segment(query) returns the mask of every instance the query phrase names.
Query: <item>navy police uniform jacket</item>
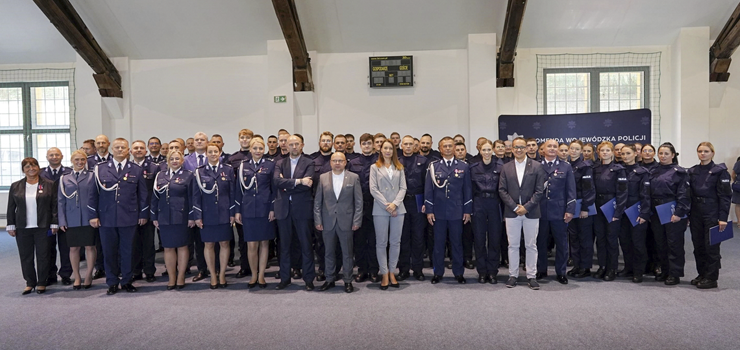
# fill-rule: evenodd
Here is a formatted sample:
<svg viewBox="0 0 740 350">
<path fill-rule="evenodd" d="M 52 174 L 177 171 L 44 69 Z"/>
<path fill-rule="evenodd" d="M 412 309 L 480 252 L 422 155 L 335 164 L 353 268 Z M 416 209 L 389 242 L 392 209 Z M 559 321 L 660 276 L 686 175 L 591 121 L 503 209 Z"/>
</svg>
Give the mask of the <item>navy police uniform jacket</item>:
<svg viewBox="0 0 740 350">
<path fill-rule="evenodd" d="M 275 170 L 275 162 L 264 157 L 262 157 L 257 164 L 253 159 L 245 160 L 240 165 L 237 176 L 235 202 L 235 212 L 241 213 L 244 218 L 254 218 L 267 217 L 271 211 L 274 211 L 274 204 L 276 189 L 273 179 Z"/>
<path fill-rule="evenodd" d="M 654 168 L 651 172 L 651 193 L 652 205 L 658 205 L 672 201 L 676 201 L 675 212 L 675 216 L 683 217 L 689 213 L 691 206 L 691 192 L 688 173 L 685 169 L 675 164 L 670 164 L 666 165 L 660 165 Z"/>
<path fill-rule="evenodd" d="M 705 207 L 703 212 L 716 212 L 718 215 L 718 221 L 727 221 L 731 204 L 732 191 L 730 185 L 730 176 L 724 163 L 716 164 L 713 161 L 706 165 L 697 164 L 688 170 L 689 175 L 692 199 L 692 205 Z"/>
<path fill-rule="evenodd" d="M 464 214 L 472 214 L 472 186 L 470 173 L 468 164 L 462 161 L 453 158 L 451 166 L 447 167 L 444 160 L 435 160 L 429 166 L 425 182 L 425 189 L 424 202 L 426 214 L 434 214 L 436 220 L 462 220 Z"/>
<path fill-rule="evenodd" d="M 112 156 L 109 152 L 105 157 L 101 157 L 98 153 L 95 154 L 91 156 L 88 156 L 87 160 L 87 164 L 88 170 L 93 171 L 96 164 L 103 163 L 107 162 L 112 159 Z"/>
<path fill-rule="evenodd" d="M 612 198 L 616 198 L 615 209 L 613 217 L 620 218 L 625 210 L 628 196 L 627 189 L 627 179 L 625 170 L 623 166 L 613 161 L 608 164 L 598 163 L 593 169 L 594 184 L 596 191 L 597 202 L 596 203 L 597 208 L 607 202 Z"/>
<path fill-rule="evenodd" d="M 150 154 L 145 157 L 145 160 L 158 164 L 163 162 L 167 159 L 166 158 L 163 154 L 160 153 L 160 154 L 155 157 L 154 157 Z"/>
<path fill-rule="evenodd" d="M 62 175 L 71 173 L 72 169 L 68 167 L 62 166 L 60 166 L 60 167 L 57 171 L 56 175 L 53 174 L 53 169 L 50 167 L 45 167 L 41 169 L 40 176 L 52 181 L 56 183 L 58 183 L 58 181 Z"/>
<path fill-rule="evenodd" d="M 230 224 L 231 217 L 235 215 L 236 211 L 236 207 L 234 203 L 236 187 L 234 177 L 234 171 L 231 165 L 228 164 L 218 163 L 215 172 L 210 164 L 199 167 L 193 175 L 195 188 L 193 190 L 193 216 L 194 220 L 202 220 L 205 226 L 215 225 Z"/>
<path fill-rule="evenodd" d="M 502 160 L 494 156 L 489 164 L 485 164 L 482 160 L 480 162 L 472 164 L 469 168 L 470 170 L 473 197 L 482 197 L 499 199 L 498 189 L 499 181 L 503 166 Z M 474 200 L 473 203 L 474 211 L 477 212 L 486 210 L 478 205 L 478 201 Z"/>
<path fill-rule="evenodd" d="M 149 207 L 147 200 L 147 190 L 142 168 L 130 161 L 126 161 L 119 175 L 112 156 L 108 158 L 108 162 L 97 164 L 94 169 L 96 185 L 96 191 L 90 191 L 88 206 L 91 212 L 91 219 L 99 218 L 102 227 L 124 227 L 137 225 L 139 219 L 148 219 Z"/>
<path fill-rule="evenodd" d="M 191 204 L 193 196 L 193 190 L 194 184 L 193 173 L 181 167 L 180 169 L 174 172 L 170 169 L 158 173 L 156 177 L 153 194 L 151 202 L 151 217 L 152 221 L 158 221 L 160 225 L 178 225 L 187 224 L 189 220 L 194 220 L 194 211 Z"/>
<path fill-rule="evenodd" d="M 573 170 L 574 177 L 576 185 L 576 198 L 582 200 L 581 205 L 581 211 L 587 211 L 588 207 L 595 203 L 595 191 L 593 179 L 593 163 L 589 160 L 584 160 L 582 156 L 570 163 Z M 581 213 L 575 213 L 576 217 Z"/>
<path fill-rule="evenodd" d="M 563 220 L 566 212 L 575 215 L 575 207 L 577 194 L 574 174 L 570 164 L 561 160 L 556 157 L 552 166 L 547 166 L 547 160 L 543 158 L 542 163 L 542 167 L 545 173 L 545 182 L 543 195 L 541 199 L 540 204 L 542 218 L 550 221 Z"/>
<path fill-rule="evenodd" d="M 640 203 L 640 210 L 639 217 L 645 220 L 648 220 L 652 214 L 650 194 L 650 174 L 647 169 L 637 164 L 631 165 L 624 165 L 628 182 L 628 198 L 626 206 L 630 207 L 639 201 Z"/>
<path fill-rule="evenodd" d="M 425 188 L 424 183 L 426 175 L 426 170 L 428 167 L 428 159 L 425 157 L 417 153 L 407 157 L 402 154 L 398 158 L 404 167 L 404 171 L 406 178 L 406 183 L 407 187 L 406 196 L 415 196 L 424 193 Z"/>
<path fill-rule="evenodd" d="M 370 192 L 369 183 L 370 167 L 378 160 L 378 153 L 373 153 L 368 156 L 361 154 L 353 159 L 347 164 L 346 169 L 358 175 L 359 177 L 363 195 L 363 200 L 368 201 L 372 201 L 374 200 Z"/>
<path fill-rule="evenodd" d="M 90 226 L 89 222 L 92 218 L 91 212 L 87 207 L 91 192 L 96 190 L 96 186 L 93 172 L 83 169 L 77 177 L 72 173 L 63 175 L 60 179 L 58 186 L 58 219 L 60 227 L 71 227 Z"/>
</svg>

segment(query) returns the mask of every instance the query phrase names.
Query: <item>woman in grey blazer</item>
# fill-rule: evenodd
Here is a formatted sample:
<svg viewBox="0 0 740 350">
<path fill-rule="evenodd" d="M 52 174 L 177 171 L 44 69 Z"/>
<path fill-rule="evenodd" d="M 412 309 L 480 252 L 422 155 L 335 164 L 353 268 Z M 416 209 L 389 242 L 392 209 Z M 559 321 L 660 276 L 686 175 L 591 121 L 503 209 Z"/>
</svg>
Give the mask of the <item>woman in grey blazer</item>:
<svg viewBox="0 0 740 350">
<path fill-rule="evenodd" d="M 370 167 L 369 187 L 374 200 L 372 215 L 376 234 L 376 252 L 379 264 L 379 271 L 382 276 L 381 289 L 386 290 L 389 285 L 398 289 L 399 286 L 393 273 L 398 262 L 404 215 L 406 211 L 403 202 L 406 191 L 406 184 L 403 166 L 398 159 L 396 149 L 390 141 L 384 141 L 380 150 L 381 154 L 374 166 Z M 390 249 L 386 257 L 386 250 L 389 243 Z"/>
</svg>

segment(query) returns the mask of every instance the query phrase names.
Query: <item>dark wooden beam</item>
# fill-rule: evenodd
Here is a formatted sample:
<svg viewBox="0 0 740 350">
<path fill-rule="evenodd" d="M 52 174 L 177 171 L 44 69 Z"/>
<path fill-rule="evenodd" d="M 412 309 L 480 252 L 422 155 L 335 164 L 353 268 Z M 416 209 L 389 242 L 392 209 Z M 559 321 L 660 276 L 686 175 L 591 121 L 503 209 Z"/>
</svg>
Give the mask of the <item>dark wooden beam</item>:
<svg viewBox="0 0 740 350">
<path fill-rule="evenodd" d="M 501 45 L 498 52 L 496 69 L 497 75 L 497 87 L 514 87 L 514 63 L 517 43 L 524 14 L 527 0 L 509 0 L 507 8 L 507 12 L 501 41 Z"/>
<path fill-rule="evenodd" d="M 731 61 L 731 57 L 734 52 L 740 45 L 740 5 L 739 3 L 713 44 L 710 48 L 710 82 L 725 82 L 729 80 L 730 73 L 728 72 Z"/>
<path fill-rule="evenodd" d="M 88 63 L 95 73 L 93 76 L 97 84 L 102 97 L 122 97 L 121 82 L 120 74 L 107 56 L 100 47 L 74 8 L 68 0 L 33 0 L 36 4 L 63 36 L 84 60 Z"/>
<path fill-rule="evenodd" d="M 294 0 L 272 0 L 278 20 L 284 35 L 285 40 L 292 58 L 293 65 L 294 91 L 313 91 L 313 85 L 310 58 L 308 54 L 297 13 L 295 6 Z"/>
</svg>

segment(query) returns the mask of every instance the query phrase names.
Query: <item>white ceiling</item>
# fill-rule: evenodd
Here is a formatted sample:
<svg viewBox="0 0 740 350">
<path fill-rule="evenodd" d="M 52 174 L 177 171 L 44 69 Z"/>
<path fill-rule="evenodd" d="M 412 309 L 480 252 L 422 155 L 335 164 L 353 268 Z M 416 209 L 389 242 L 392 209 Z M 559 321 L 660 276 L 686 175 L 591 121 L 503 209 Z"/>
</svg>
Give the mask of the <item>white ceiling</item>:
<svg viewBox="0 0 740 350">
<path fill-rule="evenodd" d="M 70 0 L 103 49 L 110 57 L 127 56 L 133 59 L 185 58 L 258 55 L 266 53 L 266 41 L 283 38 L 270 0 Z M 507 0 L 295 0 L 308 49 L 320 52 L 376 52 L 466 48 L 468 33 L 502 33 Z M 717 36 L 737 4 L 739 0 L 529 0 L 521 31 L 519 47 L 589 47 L 612 46 L 667 45 L 672 43 L 681 27 L 710 26 L 712 39 Z M 75 61 L 74 51 L 31 0 L 0 0 L 0 63 L 49 63 Z"/>
</svg>

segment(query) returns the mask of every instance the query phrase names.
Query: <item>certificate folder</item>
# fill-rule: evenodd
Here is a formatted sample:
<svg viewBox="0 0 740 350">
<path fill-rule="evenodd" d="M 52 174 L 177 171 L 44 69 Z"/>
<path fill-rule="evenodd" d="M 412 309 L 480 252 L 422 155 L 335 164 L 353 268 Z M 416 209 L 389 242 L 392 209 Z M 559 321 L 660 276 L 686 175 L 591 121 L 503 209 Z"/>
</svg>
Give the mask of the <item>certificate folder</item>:
<svg viewBox="0 0 740 350">
<path fill-rule="evenodd" d="M 615 211 L 616 203 L 616 198 L 614 198 L 609 201 L 600 207 L 607 221 L 607 222 L 611 223 L 613 220 Z"/>
<path fill-rule="evenodd" d="M 719 226 L 715 226 L 710 228 L 710 246 L 727 240 L 734 237 L 733 234 L 733 222 L 729 221 L 723 232 L 719 232 Z"/>
<path fill-rule="evenodd" d="M 582 199 L 578 199 L 576 200 L 575 209 L 575 216 L 576 218 L 580 215 L 582 203 Z M 592 205 L 588 207 L 588 214 L 589 216 L 596 215 L 597 211 L 594 203 Z"/>
<path fill-rule="evenodd" d="M 665 224 L 670 223 L 672 215 L 674 214 L 676 203 L 675 201 L 671 201 L 657 206 L 655 208 L 661 224 Z M 681 219 L 686 218 L 684 215 Z"/>
<path fill-rule="evenodd" d="M 629 219 L 633 227 L 638 225 L 637 224 L 637 220 L 639 217 L 641 206 L 640 202 L 638 200 L 638 202 L 631 206 L 625 210 L 625 213 Z"/>
</svg>

